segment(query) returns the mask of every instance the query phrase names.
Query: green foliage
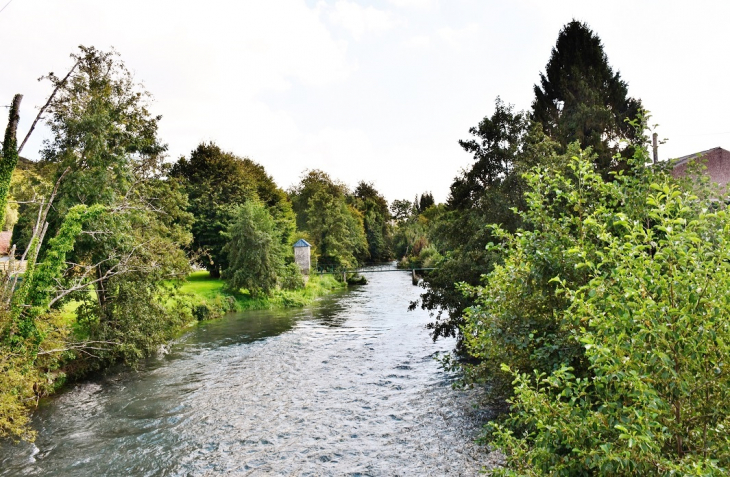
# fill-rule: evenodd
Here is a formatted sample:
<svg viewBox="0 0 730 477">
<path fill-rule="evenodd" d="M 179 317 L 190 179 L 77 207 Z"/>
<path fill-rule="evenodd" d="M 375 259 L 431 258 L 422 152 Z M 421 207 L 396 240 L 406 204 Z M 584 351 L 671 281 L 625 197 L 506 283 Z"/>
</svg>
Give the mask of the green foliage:
<svg viewBox="0 0 730 477">
<path fill-rule="evenodd" d="M 380 262 L 389 261 L 393 258 L 392 247 L 392 228 L 390 222 L 391 217 L 387 201 L 374 187 L 372 183 L 360 182 L 352 195 L 348 197 L 352 205 L 359 211 L 363 218 L 363 222 L 368 248 L 369 261 Z"/>
<path fill-rule="evenodd" d="M 227 242 L 224 234 L 236 216 L 237 207 L 250 200 L 259 200 L 268 206 L 280 232 L 281 243 L 287 244 L 296 229 L 295 217 L 286 194 L 278 188 L 271 177 L 267 175 L 262 166 L 247 158 L 240 158 L 230 153 L 222 151 L 218 146 L 212 143 L 202 143 L 191 153 L 189 159 L 183 157 L 172 167 L 171 176 L 180 179 L 189 198 L 189 211 L 196 217 L 192 228 L 193 238 L 193 248 L 208 258 L 202 260 L 205 267 L 215 276 L 228 267 L 228 254 L 222 250 Z"/>
<path fill-rule="evenodd" d="M 10 184 L 13 198 L 24 200 L 43 195 L 47 205 L 51 183 L 57 182 L 57 193 L 49 213 L 46 233 L 38 203 L 21 205 L 21 216 L 13 234 L 28 253 L 27 267 L 19 287 L 14 288 L 15 274 L 2 274 L 3 302 L 0 306 L 0 365 L 5 379 L 0 379 L 0 434 L 32 439 L 32 433 L 25 429 L 27 408 L 65 379 L 60 366 L 75 358 L 74 369 L 81 373 L 121 359 L 132 362 L 148 354 L 158 344 L 172 335 L 191 315 L 175 298 L 175 289 L 165 284 L 170 279 L 188 272 L 188 262 L 182 249 L 190 240 L 189 228 L 192 218 L 186 211 L 187 199 L 176 182 L 165 179 L 169 174 L 162 156 L 165 148 L 156 137 L 158 117 L 151 117 L 146 107 L 145 96 L 116 55 L 82 47 L 79 55 L 72 55 L 77 64 L 66 83 L 52 74 L 47 77 L 57 91 L 48 106 L 49 123 L 53 136 L 43 151 L 44 161 L 38 165 L 22 161 Z M 71 299 L 75 310 L 67 313 L 59 310 Z M 4 201 L 9 188 L 0 189 Z"/>
<path fill-rule="evenodd" d="M 573 20 L 561 30 L 544 74 L 540 75 L 540 85 L 534 85 L 535 98 L 532 105 L 532 119 L 542 125 L 545 133 L 560 144 L 563 153 L 572 142 L 578 141 L 583 149 L 591 148 L 596 155 L 596 166 L 605 174 L 611 169 L 625 165 L 625 159 L 632 157 L 634 147 L 632 143 L 639 139 L 635 130 L 627 121 L 636 118 L 641 109 L 641 101 L 628 97 L 628 87 L 618 72 L 614 73 L 609 64 L 600 39 L 585 23 Z"/>
<path fill-rule="evenodd" d="M 19 109 L 22 98 L 22 95 L 15 95 L 9 109 L 9 118 L 5 133 L 0 160 L 0 224 L 4 224 L 8 199 L 9 190 L 13 173 L 18 163 L 17 138 L 17 127 L 19 120 Z"/>
<path fill-rule="evenodd" d="M 437 269 L 425 276 L 423 284 L 426 289 L 419 300 L 422 307 L 434 312 L 434 321 L 428 325 L 434 338 L 459 335 L 465 309 L 474 304 L 473 298 L 457 289 L 455 283 L 464 282 L 470 285 L 478 285 L 483 274 L 488 273 L 502 258 L 497 250 L 484 248 L 489 243 L 501 240 L 488 225 L 495 224 L 509 231 L 515 231 L 523 222 L 516 210 L 524 210 L 525 202 L 523 196 L 526 186 L 521 174 L 539 163 L 550 164 L 558 160 L 554 154 L 555 144 L 544 135 L 539 128 L 531 123 L 524 112 L 515 112 L 513 107 L 496 98 L 494 113 L 480 122 L 478 126 L 470 129 L 472 139 L 460 141 L 461 146 L 473 155 L 474 164 L 454 180 L 445 209 L 423 232 L 424 239 L 414 243 L 414 253 L 433 245 L 438 253 L 432 263 Z M 411 303 L 412 309 L 418 303 Z"/>
<path fill-rule="evenodd" d="M 507 454 L 509 466 L 504 475 L 673 474 L 710 475 L 723 473 L 730 462 L 727 427 L 730 422 L 730 379 L 724 365 L 730 337 L 728 291 L 730 269 L 727 243 L 730 237 L 726 207 L 697 200 L 690 192 L 682 192 L 667 176 L 642 167 L 647 154 L 640 149 L 631 175 L 618 175 L 608 183 L 593 169 L 590 156 L 573 159 L 566 171 L 538 169 L 528 177 L 527 209 L 520 216 L 532 228 L 512 234 L 497 230 L 504 243 L 505 262 L 488 275 L 483 286 L 471 288 L 477 303 L 468 313 L 463 336 L 469 353 L 483 360 L 471 376 L 500 368 L 515 388 L 510 415 L 502 424 L 492 424 L 492 438 Z"/>
<path fill-rule="evenodd" d="M 18 218 L 12 230 L 11 243 L 16 245 L 18 250 L 25 250 L 31 239 L 32 232 L 38 213 L 39 205 L 37 201 L 39 197 L 49 197 L 53 188 L 52 182 L 55 165 L 39 162 L 33 162 L 21 159 L 13 174 L 9 194 L 11 200 L 21 202 L 16 204 L 10 203 L 17 210 Z"/>
<path fill-rule="evenodd" d="M 281 232 L 265 205 L 258 201 L 250 200 L 238 208 L 235 219 L 229 227 L 225 236 L 228 241 L 222 251 L 228 255 L 228 266 L 224 271 L 224 275 L 231 290 L 247 289 L 253 296 L 268 295 L 278 286 L 280 279 L 285 273 L 285 257 L 291 253 L 281 240 Z M 292 284 L 290 279 L 288 285 Z M 291 269 L 286 270 L 291 273 Z"/>
<path fill-rule="evenodd" d="M 25 343 L 28 338 L 36 348 L 44 338 L 37 328 L 36 320 L 47 311 L 50 304 L 56 293 L 57 281 L 62 277 L 62 273 L 66 265 L 66 256 L 72 251 L 85 222 L 92 220 L 103 212 L 104 207 L 98 204 L 89 208 L 83 205 L 78 205 L 71 209 L 65 218 L 56 236 L 48 242 L 48 251 L 43 261 L 36 265 L 29 263 L 19 290 L 14 293 L 11 308 L 11 325 L 8 331 L 8 342 L 12 345 Z M 35 349 L 30 352 L 35 355 Z"/>
<path fill-rule="evenodd" d="M 53 213 L 49 215 L 50 231 L 57 229 L 63 217 L 72 206 L 81 203 L 89 205 L 99 203 L 109 205 L 123 201 L 135 181 L 133 170 L 136 162 L 160 155 L 167 148 L 158 140 L 157 131 L 161 117 L 151 115 L 147 107 L 148 93 L 140 88 L 115 51 L 103 52 L 91 47 L 80 46 L 80 54 L 70 55 L 79 64 L 66 83 L 51 73 L 47 78 L 53 87 L 59 89 L 48 109 L 49 117 L 47 121 L 53 136 L 42 152 L 44 161 L 55 165 L 55 179 L 71 167 L 60 186 Z"/>
<path fill-rule="evenodd" d="M 393 218 L 396 222 L 400 222 L 407 219 L 411 215 L 413 208 L 413 204 L 407 200 L 403 200 L 397 199 L 392 202 L 390 209 Z"/>
<path fill-rule="evenodd" d="M 28 403 L 35 401 L 35 394 L 32 387 L 33 382 L 38 379 L 38 374 L 27 362 L 23 357 L 17 356 L 3 352 L 0 356 L 0 438 L 10 437 L 17 439 L 33 440 L 34 434 L 29 428 Z"/>
<path fill-rule="evenodd" d="M 425 212 L 431 206 L 435 205 L 435 201 L 433 196 L 431 192 L 426 192 L 421 195 L 418 201 L 418 211 L 421 213 Z"/>
<path fill-rule="evenodd" d="M 297 290 L 305 287 L 305 282 L 299 266 L 293 262 L 284 267 L 279 277 L 279 283 L 281 288 L 285 290 Z"/>
<path fill-rule="evenodd" d="M 335 182 L 325 172 L 314 170 L 305 174 L 300 183 L 290 191 L 293 207 L 297 215 L 297 227 L 309 235 L 319 254 L 318 263 L 319 267 L 354 267 L 368 256 L 368 245 L 365 232 L 363 215 L 354 207 L 346 203 L 347 188 L 342 184 Z"/>
<path fill-rule="evenodd" d="M 444 205 L 431 205 L 422 213 L 418 213 L 418 208 L 413 208 L 410 215 L 404 220 L 398 221 L 394 234 L 394 250 L 399 258 L 399 267 L 408 268 L 430 267 L 438 263 L 439 252 L 430 240 L 434 224 L 437 223 L 444 211 Z"/>
</svg>

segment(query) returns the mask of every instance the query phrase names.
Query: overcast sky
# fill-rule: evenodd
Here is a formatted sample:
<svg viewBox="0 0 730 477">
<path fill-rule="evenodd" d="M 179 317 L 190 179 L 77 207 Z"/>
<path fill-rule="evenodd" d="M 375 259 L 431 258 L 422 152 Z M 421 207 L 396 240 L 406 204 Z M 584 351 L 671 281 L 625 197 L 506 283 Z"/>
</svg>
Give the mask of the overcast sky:
<svg viewBox="0 0 730 477">
<path fill-rule="evenodd" d="M 359 180 L 371 181 L 389 200 L 411 197 L 430 190 L 438 201 L 445 200 L 451 180 L 472 161 L 456 142 L 468 137 L 468 129 L 492 113 L 497 96 L 521 109 L 529 109 L 539 72 L 543 71 L 562 26 L 573 18 L 584 21 L 601 37 L 610 63 L 628 83 L 630 96 L 641 98 L 667 142 L 659 151 L 663 160 L 718 146 L 730 148 L 730 90 L 728 80 L 730 1 L 681 1 L 407 0 L 277 0 L 197 1 L 127 0 L 119 2 L 83 0 L 0 0 L 0 52 L 0 104 L 8 104 L 15 93 L 24 94 L 20 133 L 24 133 L 50 91 L 49 85 L 35 80 L 51 70 L 62 76 L 72 64 L 68 55 L 80 44 L 106 49 L 113 46 L 135 76 L 154 97 L 153 112 L 163 115 L 160 132 L 172 160 L 187 154 L 202 141 L 214 141 L 224 149 L 260 162 L 283 189 L 296 182 L 304 169 L 320 169 L 354 187 Z M 39 130 L 22 154 L 35 160 L 46 130 Z M 0 125 L 4 130 L 8 114 L 1 112 Z"/>
</svg>

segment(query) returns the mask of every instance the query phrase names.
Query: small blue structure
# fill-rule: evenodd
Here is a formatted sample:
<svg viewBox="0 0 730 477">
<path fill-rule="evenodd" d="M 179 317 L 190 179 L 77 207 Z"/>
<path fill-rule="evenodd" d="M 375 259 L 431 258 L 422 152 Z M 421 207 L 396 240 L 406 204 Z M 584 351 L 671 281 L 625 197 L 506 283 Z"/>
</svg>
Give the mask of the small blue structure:
<svg viewBox="0 0 730 477">
<path fill-rule="evenodd" d="M 311 267 L 311 245 L 307 241 L 303 239 L 299 239 L 293 246 L 295 263 L 299 266 L 302 273 L 308 275 L 310 271 Z"/>
</svg>

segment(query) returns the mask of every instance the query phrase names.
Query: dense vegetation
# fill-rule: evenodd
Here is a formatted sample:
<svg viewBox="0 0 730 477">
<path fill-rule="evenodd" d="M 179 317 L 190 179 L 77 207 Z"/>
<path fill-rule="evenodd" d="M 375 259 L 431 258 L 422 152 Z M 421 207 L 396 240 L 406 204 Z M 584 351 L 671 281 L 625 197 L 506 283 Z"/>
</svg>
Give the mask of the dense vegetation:
<svg viewBox="0 0 730 477">
<path fill-rule="evenodd" d="M 701 181 L 675 180 L 660 167 L 649 165 L 645 136 L 647 119 L 640 102 L 627 96 L 628 86 L 609 66 L 599 38 L 583 23 L 572 21 L 560 33 L 529 112 L 516 111 L 498 98 L 493 113 L 469 131 L 472 137 L 459 143 L 475 161 L 453 181 L 447 203 L 422 210 L 416 202 L 394 201 L 391 210 L 396 221 L 395 248 L 404 263 L 438 267 L 425 276 L 420 306 L 433 311 L 432 337 L 458 336 L 458 357 L 444 363 L 462 370 L 465 383 L 485 383 L 493 402 L 506 402 L 508 411 L 491 425 L 485 438 L 506 454 L 507 466 L 499 475 L 721 475 L 730 467 L 727 427 L 730 421 L 727 399 L 730 387 L 724 361 L 728 355 L 728 308 L 727 205 Z"/>
<path fill-rule="evenodd" d="M 724 363 L 730 350 L 726 344 L 730 337 L 728 293 L 727 205 L 698 198 L 693 188 L 681 186 L 661 171 L 645 167 L 647 150 L 639 148 L 629 163 L 631 174 L 618 174 L 608 183 L 592 167 L 593 156 L 576 149 L 569 152 L 567 168 L 537 168 L 526 176 L 529 185 L 526 210 L 520 214 L 526 227 L 514 233 L 494 230 L 503 240 L 503 262 L 485 277 L 484 285 L 468 288 L 476 303 L 467 311 L 464 329 L 466 351 L 482 360 L 478 366 L 469 366 L 472 378 L 488 378 L 493 385 L 503 383 L 511 393 L 511 411 L 503 422 L 492 424 L 491 439 L 506 452 L 510 466 L 504 475 L 581 475 L 598 473 L 615 475 L 660 474 L 697 475 L 724 474 L 730 464 L 727 428 L 730 418 L 727 400 L 730 385 Z"/>
<path fill-rule="evenodd" d="M 0 158 L 0 211 L 5 228 L 13 230 L 11 259 L 0 277 L 0 437 L 33 438 L 27 426 L 29 409 L 43 396 L 52 392 L 66 380 L 120 361 L 133 364 L 190 323 L 219 316 L 229 310 L 278 306 L 304 306 L 317 296 L 343 286 L 331 278 L 315 277 L 307 283 L 293 260 L 292 244 L 303 236 L 312 243 L 323 266 L 354 267 L 368 260 L 388 260 L 391 256 L 391 225 L 387 202 L 371 184 L 360 183 L 354 192 L 319 171 L 309 173 L 289 194 L 279 188 L 260 164 L 224 151 L 213 143 L 204 143 L 172 165 L 165 161 L 166 146 L 157 135 L 160 116 L 152 116 L 147 107 L 149 94 L 138 84 L 116 53 L 81 46 L 70 72 L 62 78 L 52 73 L 46 77 L 53 91 L 42 113 L 52 134 L 41 152 L 42 160 L 36 163 L 19 158 L 17 132 L 22 96 L 15 96 Z M 207 268 L 211 277 L 185 281 L 197 264 Z"/>
<path fill-rule="evenodd" d="M 61 384 L 68 372 L 78 374 L 119 361 L 134 363 L 187 324 L 247 307 L 300 306 L 338 286 L 334 277 L 313 277 L 306 286 L 290 246 L 302 237 L 313 245 L 313 261 L 318 268 L 342 269 L 397 258 L 402 267 L 435 269 L 425 274 L 420 306 L 433 312 L 432 337 L 458 336 L 458 358 L 444 362 L 461 370 L 466 383 L 486 383 L 491 397 L 507 404 L 509 411 L 490 425 L 485 438 L 504 452 L 508 462 L 501 475 L 720 475 L 730 469 L 730 382 L 725 361 L 730 351 L 730 267 L 727 203 L 702 180 L 674 180 L 662 167 L 649 165 L 645 141 L 646 119 L 640 101 L 629 97 L 627 83 L 610 67 L 599 38 L 584 24 L 573 20 L 560 33 L 529 111 L 518 111 L 497 97 L 493 113 L 479 122 L 459 144 L 475 161 L 454 179 L 446 204 L 436 204 L 430 192 L 389 204 L 371 183 L 361 182 L 353 190 L 320 170 L 305 171 L 299 183 L 284 192 L 258 163 L 205 142 L 170 166 L 163 161 L 166 147 L 156 135 L 160 118 L 149 113 L 144 92 L 114 53 L 82 47 L 67 78 L 48 75 L 53 91 L 46 113 L 52 134 L 37 165 L 18 158 L 17 127 L 22 96 L 14 98 L 0 160 L 0 213 L 17 249 L 0 278 L 0 437 L 33 438 L 27 426 L 28 407 Z M 190 275 L 192 263 L 208 270 Z"/>
</svg>

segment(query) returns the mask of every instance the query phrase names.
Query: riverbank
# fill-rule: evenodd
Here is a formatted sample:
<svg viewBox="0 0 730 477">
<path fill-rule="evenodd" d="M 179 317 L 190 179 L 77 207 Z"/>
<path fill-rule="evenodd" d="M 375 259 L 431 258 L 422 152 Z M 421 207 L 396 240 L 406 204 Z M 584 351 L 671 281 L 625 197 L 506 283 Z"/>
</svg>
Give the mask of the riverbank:
<svg viewBox="0 0 730 477">
<path fill-rule="evenodd" d="M 48 331 L 52 350 L 44 349 L 32 363 L 22 355 L 0 354 L 0 440 L 7 438 L 33 440 L 35 433 L 28 426 L 30 413 L 36 406 L 40 398 L 54 394 L 68 384 L 107 369 L 122 358 L 108 354 L 105 347 L 88 341 L 87 331 L 79 321 L 80 302 L 69 302 L 64 307 L 49 314 Z M 313 303 L 319 297 L 346 289 L 346 285 L 336 280 L 331 275 L 311 276 L 303 290 L 279 290 L 269 297 L 252 297 L 243 289 L 239 294 L 226 291 L 224 280 L 210 278 L 208 272 L 195 272 L 185 280 L 175 284 L 177 288 L 167 305 L 174 317 L 167 328 L 148 333 L 144 349 L 140 349 L 136 360 L 153 353 L 158 346 L 175 339 L 183 333 L 195 328 L 196 323 L 220 318 L 228 312 L 251 310 L 271 310 L 303 307 Z"/>
<path fill-rule="evenodd" d="M 0 476 L 29 475 L 91 477 L 102 475 L 412 475 L 477 476 L 485 460 L 483 448 L 474 443 L 487 416 L 482 408 L 473 408 L 479 389 L 452 390 L 453 375 L 441 369 L 434 357 L 451 351 L 454 338 L 432 341 L 425 326 L 431 319 L 425 310 L 408 311 L 408 306 L 423 290 L 412 285 L 409 272 L 370 273 L 368 286 L 350 287 L 346 293 L 333 293 L 302 309 L 271 310 L 232 314 L 192 327 L 167 347 L 167 353 L 144 362 L 134 371 L 121 367 L 73 386 L 40 407 L 36 415 L 38 434 L 36 444 L 0 445 Z M 198 285 L 215 286 L 215 282 L 200 279 Z"/>
<path fill-rule="evenodd" d="M 200 321 L 220 318 L 224 314 L 228 312 L 251 310 L 268 310 L 304 307 L 314 302 L 317 298 L 346 288 L 345 284 L 336 280 L 332 275 L 314 275 L 310 276 L 304 288 L 296 290 L 277 290 L 270 296 L 254 297 L 244 290 L 238 293 L 232 293 L 226 289 L 224 280 L 217 278 L 211 278 L 209 272 L 205 271 L 193 272 L 180 286 L 179 295 L 190 303 L 193 317 Z"/>
</svg>

